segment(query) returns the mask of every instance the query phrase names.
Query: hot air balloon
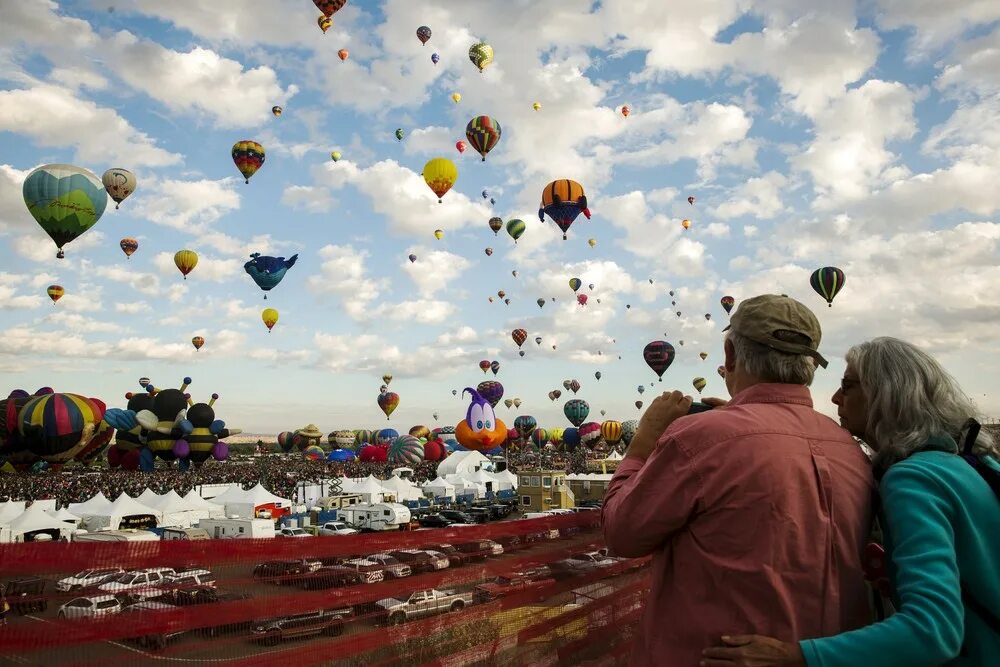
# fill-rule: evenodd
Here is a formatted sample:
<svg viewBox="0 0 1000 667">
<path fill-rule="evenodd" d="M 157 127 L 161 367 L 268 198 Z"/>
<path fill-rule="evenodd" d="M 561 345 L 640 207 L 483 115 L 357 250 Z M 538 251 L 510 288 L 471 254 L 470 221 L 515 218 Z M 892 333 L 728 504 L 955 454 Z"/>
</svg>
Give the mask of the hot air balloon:
<svg viewBox="0 0 1000 667">
<path fill-rule="evenodd" d="M 272 114 L 276 117 L 280 117 L 283 111 L 282 107 L 277 105 L 272 107 Z"/>
<path fill-rule="evenodd" d="M 533 106 L 534 111 L 539 111 L 542 107 L 542 105 L 538 102 L 534 102 L 532 106 Z"/>
<path fill-rule="evenodd" d="M 574 395 L 578 392 L 581 387 L 581 385 L 578 380 L 574 379 L 570 381 L 569 388 L 574 394 Z"/>
<path fill-rule="evenodd" d="M 503 298 L 506 296 L 506 292 L 503 290 L 498 290 L 497 295 L 498 297 L 502 299 Z"/>
<path fill-rule="evenodd" d="M 586 306 L 588 301 L 588 296 L 585 294 L 577 294 L 577 300 L 580 306 Z"/>
<path fill-rule="evenodd" d="M 643 385 L 638 385 L 637 389 L 638 393 L 642 394 L 645 390 L 645 386 Z"/>
<path fill-rule="evenodd" d="M 487 247 L 484 251 L 487 256 L 492 256 L 493 252 L 493 250 L 491 247 Z"/>
<path fill-rule="evenodd" d="M 427 26 L 420 26 L 416 31 L 416 36 L 424 46 L 432 35 L 431 29 Z"/>
<path fill-rule="evenodd" d="M 468 55 L 471 62 L 482 72 L 489 64 L 493 62 L 494 56 L 493 48 L 488 44 L 481 42 L 475 44 L 470 47 Z"/>
<path fill-rule="evenodd" d="M 490 369 L 496 377 L 500 369 L 500 362 L 494 359 L 490 364 Z"/>
<path fill-rule="evenodd" d="M 388 421 L 391 414 L 396 408 L 398 405 L 400 400 L 399 395 L 394 392 L 386 392 L 379 395 L 377 399 L 377 403 L 386 416 Z"/>
<path fill-rule="evenodd" d="M 700 358 L 704 361 L 706 358 L 707 360 L 708 353 L 706 352 L 703 352 L 699 353 Z"/>
<path fill-rule="evenodd" d="M 435 53 L 433 53 L 431 57 L 431 59 L 432 63 L 436 65 L 439 62 L 440 58 L 439 54 Z"/>
<path fill-rule="evenodd" d="M 278 285 L 284 277 L 286 272 L 296 263 L 297 254 L 286 260 L 284 257 L 263 256 L 259 253 L 253 253 L 249 256 L 253 259 L 244 264 L 244 270 L 265 293 L 264 298 L 268 299 L 266 293 Z"/>
<path fill-rule="evenodd" d="M 595 372 L 595 376 L 596 380 L 600 380 L 602 376 L 602 374 L 600 371 L 596 371 L 598 372 Z"/>
<path fill-rule="evenodd" d="M 340 151 L 332 151 L 330 155 L 333 162 L 337 162 L 341 159 L 342 155 Z"/>
<path fill-rule="evenodd" d="M 479 363 L 479 367 L 484 373 L 484 374 L 490 370 L 491 364 L 489 360 L 481 360 Z"/>
<path fill-rule="evenodd" d="M 320 15 L 317 19 L 317 24 L 323 33 L 325 34 L 333 24 L 333 21 L 329 17 Z"/>
<path fill-rule="evenodd" d="M 59 285 L 54 284 L 49 286 L 46 290 L 47 294 L 54 304 L 63 296 L 65 292 L 63 287 Z"/>
<path fill-rule="evenodd" d="M 137 240 L 130 237 L 122 238 L 119 245 L 128 258 L 138 249 L 139 245 Z"/>
<path fill-rule="evenodd" d="M 521 219 L 511 219 L 506 224 L 506 231 L 514 240 L 516 245 L 518 239 L 521 237 L 526 229 L 526 225 Z"/>
<path fill-rule="evenodd" d="M 501 217 L 493 216 L 488 221 L 488 225 L 491 230 L 494 231 L 495 235 L 503 228 L 503 221 Z"/>
<path fill-rule="evenodd" d="M 548 184 L 543 191 L 541 204 L 538 212 L 540 220 L 544 222 L 544 215 L 547 214 L 563 232 L 563 239 L 566 240 L 566 232 L 581 212 L 589 219 L 591 217 L 583 187 L 577 182 L 567 179 L 561 179 Z"/>
<path fill-rule="evenodd" d="M 545 303 L 545 299 L 543 298 L 537 298 L 536 302 L 541 309 L 543 307 Z"/>
<path fill-rule="evenodd" d="M 262 167 L 265 161 L 265 148 L 260 144 L 251 140 L 241 140 L 234 144 L 232 150 L 232 158 L 236 166 L 240 172 L 245 178 L 245 183 L 249 184 L 249 179 Z"/>
<path fill-rule="evenodd" d="M 451 95 L 451 97 L 452 101 L 457 104 L 461 101 L 462 97 L 460 93 L 456 92 Z"/>
<path fill-rule="evenodd" d="M 477 385 L 477 391 L 489 402 L 491 406 L 495 408 L 502 398 L 504 393 L 503 385 L 497 381 L 492 381 L 488 380 L 482 382 Z"/>
<path fill-rule="evenodd" d="M 118 209 L 121 202 L 136 190 L 136 180 L 134 174 L 127 170 L 120 168 L 112 168 L 105 171 L 102 177 L 102 182 L 107 193 L 116 203 L 116 209 Z"/>
<path fill-rule="evenodd" d="M 846 280 L 844 272 L 840 269 L 836 267 L 824 267 L 813 272 L 810 278 L 810 283 L 815 292 L 825 299 L 828 303 L 828 307 L 832 307 L 832 302 L 844 285 Z"/>
<path fill-rule="evenodd" d="M 317 8 L 322 12 L 324 16 L 329 17 L 341 9 L 347 2 L 347 0 L 313 0 Z"/>
<path fill-rule="evenodd" d="M 404 130 L 401 128 L 397 128 L 395 131 L 395 137 L 401 142 L 404 137 Z"/>
<path fill-rule="evenodd" d="M 346 49 L 341 49 L 338 51 L 338 55 L 341 60 L 344 61 L 349 58 L 349 51 Z"/>
<path fill-rule="evenodd" d="M 686 219 L 685 219 L 681 222 L 681 226 L 682 226 L 684 230 L 688 230 L 690 228 L 691 224 L 690 220 Z"/>
<path fill-rule="evenodd" d="M 458 172 L 457 168 L 453 162 L 445 158 L 438 157 L 430 160 L 425 165 L 423 171 L 423 177 L 428 186 L 439 198 L 439 203 L 442 203 L 442 198 L 452 187 L 457 180 L 458 176 Z"/>
<path fill-rule="evenodd" d="M 588 245 L 589 243 L 590 247 L 595 247 L 597 244 L 597 240 L 593 238 L 592 238 L 588 240 Z"/>
<path fill-rule="evenodd" d="M 527 338 L 527 333 L 525 329 L 519 328 L 514 330 L 513 330 L 511 334 L 512 338 L 519 348 L 523 345 Z"/>
<path fill-rule="evenodd" d="M 204 344 L 205 340 L 202 336 L 196 336 L 191 339 L 192 344 L 196 350 L 200 350 Z"/>
<path fill-rule="evenodd" d="M 55 243 L 58 249 L 57 258 L 64 258 L 63 247 L 95 225 L 103 214 L 107 204 L 107 194 L 100 179 L 88 170 L 65 164 L 50 164 L 36 168 L 25 179 L 22 189 L 24 202 L 33 218 Z"/>
<path fill-rule="evenodd" d="M 630 114 L 630 107 L 627 105 L 623 105 L 621 108 L 621 114 L 625 117 L 627 118 Z"/>
<path fill-rule="evenodd" d="M 196 252 L 189 250 L 181 250 L 174 254 L 174 261 L 175 265 L 182 274 L 185 280 L 187 275 L 196 267 L 199 258 Z"/>
<path fill-rule="evenodd" d="M 643 401 L 639 400 L 635 401 L 635 403 L 636 409 L 641 409 L 643 405 Z"/>
<path fill-rule="evenodd" d="M 600 432 L 602 437 L 608 445 L 613 446 L 622 440 L 623 434 L 623 424 L 614 420 L 607 420 L 601 424 Z"/>
<path fill-rule="evenodd" d="M 707 381 L 702 377 L 695 377 L 693 380 L 693 385 L 700 394 L 707 384 Z"/>
<path fill-rule="evenodd" d="M 696 199 L 694 196 L 689 196 L 687 199 L 688 203 L 692 205 L 695 203 Z"/>
<path fill-rule="evenodd" d="M 575 292 L 582 286 L 582 281 L 578 278 L 574 277 L 574 278 L 569 279 L 568 283 L 571 289 Z"/>
<path fill-rule="evenodd" d="M 542 341 L 542 337 L 540 336 L 536 336 L 535 339 L 536 345 L 540 345 Z"/>
<path fill-rule="evenodd" d="M 434 235 L 436 239 L 441 240 L 439 239 L 443 238 L 444 234 L 443 230 L 439 229 L 438 229 L 434 231 Z"/>
<path fill-rule="evenodd" d="M 730 313 L 735 303 L 734 297 L 730 296 L 723 296 L 720 300 L 721 305 L 728 315 Z"/>
<path fill-rule="evenodd" d="M 465 143 L 465 142 L 460 140 L 456 142 L 456 148 L 460 154 L 463 154 L 466 148 Z"/>
<path fill-rule="evenodd" d="M 710 313 L 706 313 L 704 316 L 707 322 L 711 320 L 711 315 Z"/>
<path fill-rule="evenodd" d="M 501 137 L 502 132 L 500 124 L 494 119 L 489 116 L 478 116 L 469 121 L 466 128 L 466 136 L 470 144 L 482 157 L 482 161 L 486 161 L 486 156 L 499 141 Z"/>
<path fill-rule="evenodd" d="M 589 414 L 590 407 L 588 403 L 581 399 L 570 399 L 564 406 L 564 414 L 574 427 L 578 427 L 582 424 Z"/>
<path fill-rule="evenodd" d="M 724 366 L 722 365 L 721 365 L 717 367 L 717 371 L 720 377 L 725 378 L 726 374 L 726 370 Z"/>
<path fill-rule="evenodd" d="M 410 254 L 409 253 L 408 258 L 411 263 L 415 263 L 417 256 L 414 254 Z"/>
<path fill-rule="evenodd" d="M 662 383 L 662 376 L 672 363 L 675 357 L 675 351 L 673 346 L 669 343 L 665 341 L 652 341 L 646 345 L 643 351 L 643 357 L 647 364 L 658 376 Z"/>
<path fill-rule="evenodd" d="M 383 383 L 388 386 L 391 382 L 393 379 L 393 375 L 389 374 L 384 374 L 381 379 L 382 379 Z"/>
<path fill-rule="evenodd" d="M 267 308 L 262 311 L 261 318 L 270 333 L 271 330 L 278 321 L 279 317 L 278 311 L 272 308 Z"/>
</svg>

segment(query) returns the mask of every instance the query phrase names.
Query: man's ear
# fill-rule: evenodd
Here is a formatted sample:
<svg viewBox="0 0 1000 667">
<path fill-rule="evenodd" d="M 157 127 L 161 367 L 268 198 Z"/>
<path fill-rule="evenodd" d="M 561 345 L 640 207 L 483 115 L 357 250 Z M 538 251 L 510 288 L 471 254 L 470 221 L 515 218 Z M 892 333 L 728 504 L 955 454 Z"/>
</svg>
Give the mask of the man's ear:
<svg viewBox="0 0 1000 667">
<path fill-rule="evenodd" d="M 724 364 L 726 372 L 729 373 L 733 372 L 735 369 L 736 355 L 735 348 L 732 342 L 727 338 L 724 342 L 725 363 Z"/>
</svg>

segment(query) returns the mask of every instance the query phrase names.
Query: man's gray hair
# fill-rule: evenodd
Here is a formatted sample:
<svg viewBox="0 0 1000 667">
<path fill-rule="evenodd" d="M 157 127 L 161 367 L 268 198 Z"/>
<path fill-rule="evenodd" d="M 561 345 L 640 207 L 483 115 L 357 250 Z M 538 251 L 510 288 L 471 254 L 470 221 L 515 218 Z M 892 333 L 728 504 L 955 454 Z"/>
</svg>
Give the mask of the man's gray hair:
<svg viewBox="0 0 1000 667">
<path fill-rule="evenodd" d="M 964 437 L 963 426 L 969 418 L 980 418 L 979 411 L 969 397 L 964 394 L 956 380 L 933 357 L 914 345 L 892 337 L 879 337 L 852 347 L 846 354 L 847 363 L 858 373 L 860 385 L 869 403 L 867 432 L 878 448 L 875 465 L 883 470 L 918 450 L 933 436 L 949 436 L 961 444 Z M 974 453 L 997 457 L 997 448 L 986 429 L 980 431 L 974 447 Z"/>
<path fill-rule="evenodd" d="M 808 387 L 812 383 L 816 367 L 814 359 L 809 356 L 793 354 L 778 351 L 749 339 L 733 331 L 728 331 L 726 339 L 733 344 L 736 358 L 746 372 L 764 382 L 803 385 Z"/>
</svg>

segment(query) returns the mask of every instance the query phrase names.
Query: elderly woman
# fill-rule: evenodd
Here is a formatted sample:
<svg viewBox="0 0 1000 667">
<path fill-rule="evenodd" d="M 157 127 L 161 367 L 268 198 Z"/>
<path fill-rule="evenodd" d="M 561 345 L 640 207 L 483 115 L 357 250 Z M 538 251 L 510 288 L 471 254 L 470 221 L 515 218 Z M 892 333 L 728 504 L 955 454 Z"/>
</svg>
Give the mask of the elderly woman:
<svg viewBox="0 0 1000 667">
<path fill-rule="evenodd" d="M 886 620 L 832 637 L 804 640 L 794 644 L 755 635 L 722 637 L 723 646 L 706 649 L 701 664 L 706 667 L 801 667 L 896 667 L 998 665 L 1000 660 L 1000 501 L 985 479 L 959 453 L 969 436 L 968 421 L 977 411 L 955 381 L 935 359 L 911 344 L 884 336 L 854 347 L 846 354 L 847 366 L 840 388 L 833 397 L 842 425 L 875 450 L 874 473 L 880 484 L 880 517 L 897 612 Z M 973 450 L 985 465 L 1000 473 L 996 447 L 986 432 L 979 432 Z"/>
</svg>

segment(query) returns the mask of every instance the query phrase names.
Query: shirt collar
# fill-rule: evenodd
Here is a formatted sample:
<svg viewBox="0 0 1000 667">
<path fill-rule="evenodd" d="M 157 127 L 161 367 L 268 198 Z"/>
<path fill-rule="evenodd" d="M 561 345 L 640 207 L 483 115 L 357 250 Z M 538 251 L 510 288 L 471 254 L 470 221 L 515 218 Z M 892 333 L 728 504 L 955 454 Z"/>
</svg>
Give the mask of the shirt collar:
<svg viewBox="0 0 1000 667">
<path fill-rule="evenodd" d="M 729 401 L 728 406 L 763 403 L 787 403 L 803 405 L 812 408 L 813 404 L 809 388 L 803 385 L 799 385 L 783 383 L 759 383 L 744 389 Z"/>
</svg>

